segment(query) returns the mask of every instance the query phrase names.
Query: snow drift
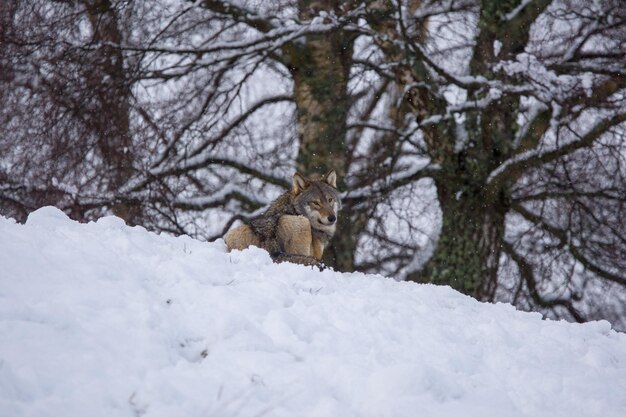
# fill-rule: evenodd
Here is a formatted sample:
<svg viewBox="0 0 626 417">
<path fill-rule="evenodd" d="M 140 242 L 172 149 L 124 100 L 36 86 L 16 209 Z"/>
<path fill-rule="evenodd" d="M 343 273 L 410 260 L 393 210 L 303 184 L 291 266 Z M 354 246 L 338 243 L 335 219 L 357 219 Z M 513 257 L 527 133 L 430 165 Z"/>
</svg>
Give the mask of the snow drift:
<svg viewBox="0 0 626 417">
<path fill-rule="evenodd" d="M 73 222 L 55 208 L 42 208 L 31 215 L 24 226 L 0 217 L 0 416 L 342 416 L 626 416 L 626 335 L 612 331 L 608 322 L 595 322 L 582 325 L 542 320 L 539 314 L 519 313 L 507 304 L 483 304 L 447 288 L 398 282 L 378 276 L 338 273 L 288 264 L 274 265 L 266 253 L 258 249 L 228 254 L 222 242 L 210 244 L 183 237 L 158 236 L 139 227 L 130 228 L 113 216 L 86 225 Z"/>
</svg>

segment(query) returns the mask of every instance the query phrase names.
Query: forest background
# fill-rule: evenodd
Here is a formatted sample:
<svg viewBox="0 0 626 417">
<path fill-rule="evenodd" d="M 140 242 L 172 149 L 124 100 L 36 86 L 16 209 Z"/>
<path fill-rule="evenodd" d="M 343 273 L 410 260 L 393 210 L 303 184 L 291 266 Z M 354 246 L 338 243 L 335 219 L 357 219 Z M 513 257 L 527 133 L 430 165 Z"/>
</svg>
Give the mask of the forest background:
<svg viewBox="0 0 626 417">
<path fill-rule="evenodd" d="M 259 213 L 288 187 L 294 170 L 307 174 L 336 169 L 344 202 L 337 233 L 324 260 L 338 270 L 380 273 L 397 279 L 448 285 L 479 300 L 508 302 L 524 310 L 540 311 L 548 317 L 580 321 L 605 318 L 618 330 L 626 330 L 626 67 L 626 7 L 622 0 L 372 0 L 368 1 L 310 0 L 245 1 L 7 0 L 0 3 L 0 214 L 24 221 L 30 212 L 44 205 L 56 205 L 73 218 L 85 222 L 111 213 L 147 229 L 212 241 L 221 237 L 232 227 Z"/>
</svg>

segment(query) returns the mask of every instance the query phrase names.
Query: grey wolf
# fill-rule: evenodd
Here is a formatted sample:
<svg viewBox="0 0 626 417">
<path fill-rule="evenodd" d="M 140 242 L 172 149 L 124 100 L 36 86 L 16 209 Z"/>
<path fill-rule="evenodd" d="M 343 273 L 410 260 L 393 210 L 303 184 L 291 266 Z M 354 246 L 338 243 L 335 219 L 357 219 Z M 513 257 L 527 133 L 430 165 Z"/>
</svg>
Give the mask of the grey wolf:
<svg viewBox="0 0 626 417">
<path fill-rule="evenodd" d="M 224 238 L 229 251 L 236 249 L 241 250 L 253 245 L 267 250 L 275 261 L 280 262 L 286 261 L 319 266 L 324 250 L 336 231 L 337 215 L 341 207 L 340 196 L 336 186 L 337 174 L 333 170 L 322 176 L 317 175 L 307 178 L 297 172 L 293 176 L 291 189 L 275 200 L 263 214 L 232 230 Z"/>
</svg>

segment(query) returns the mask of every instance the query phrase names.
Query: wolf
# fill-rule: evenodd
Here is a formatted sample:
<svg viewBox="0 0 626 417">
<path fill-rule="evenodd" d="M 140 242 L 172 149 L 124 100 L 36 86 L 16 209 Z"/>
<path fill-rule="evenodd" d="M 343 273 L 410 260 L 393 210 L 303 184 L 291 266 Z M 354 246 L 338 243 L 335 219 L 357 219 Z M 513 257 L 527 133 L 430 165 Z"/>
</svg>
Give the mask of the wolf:
<svg viewBox="0 0 626 417">
<path fill-rule="evenodd" d="M 275 200 L 263 214 L 232 230 L 224 238 L 229 251 L 236 249 L 241 250 L 253 245 L 267 250 L 276 262 L 290 261 L 307 265 L 323 266 L 320 261 L 325 248 L 336 231 L 337 215 L 341 207 L 340 193 L 337 189 L 337 174 L 332 170 L 323 176 L 315 175 L 308 178 L 297 172 L 293 176 L 291 189 Z"/>
</svg>

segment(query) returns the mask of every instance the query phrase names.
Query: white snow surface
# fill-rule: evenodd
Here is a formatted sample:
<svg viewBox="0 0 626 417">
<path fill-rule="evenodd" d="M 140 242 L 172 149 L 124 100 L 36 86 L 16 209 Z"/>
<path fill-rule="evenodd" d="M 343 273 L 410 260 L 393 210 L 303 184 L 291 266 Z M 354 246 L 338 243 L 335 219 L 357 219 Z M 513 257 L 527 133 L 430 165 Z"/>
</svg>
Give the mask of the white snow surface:
<svg viewBox="0 0 626 417">
<path fill-rule="evenodd" d="M 323 271 L 292 264 L 273 264 L 267 253 L 257 248 L 227 254 L 223 242 L 209 243 L 151 233 L 140 227 L 128 227 L 119 219 L 111 216 L 85 225 L 71 221 L 57 209 L 47 207 L 32 213 L 24 226 L 0 217 L 0 416 L 160 416 L 164 417 L 225 416 L 569 416 L 626 416 L 626 335 L 613 331 L 606 321 L 578 324 L 542 320 L 539 314 L 518 312 L 508 304 L 482 304 L 449 288 L 403 282 L 372 275 Z"/>
</svg>

